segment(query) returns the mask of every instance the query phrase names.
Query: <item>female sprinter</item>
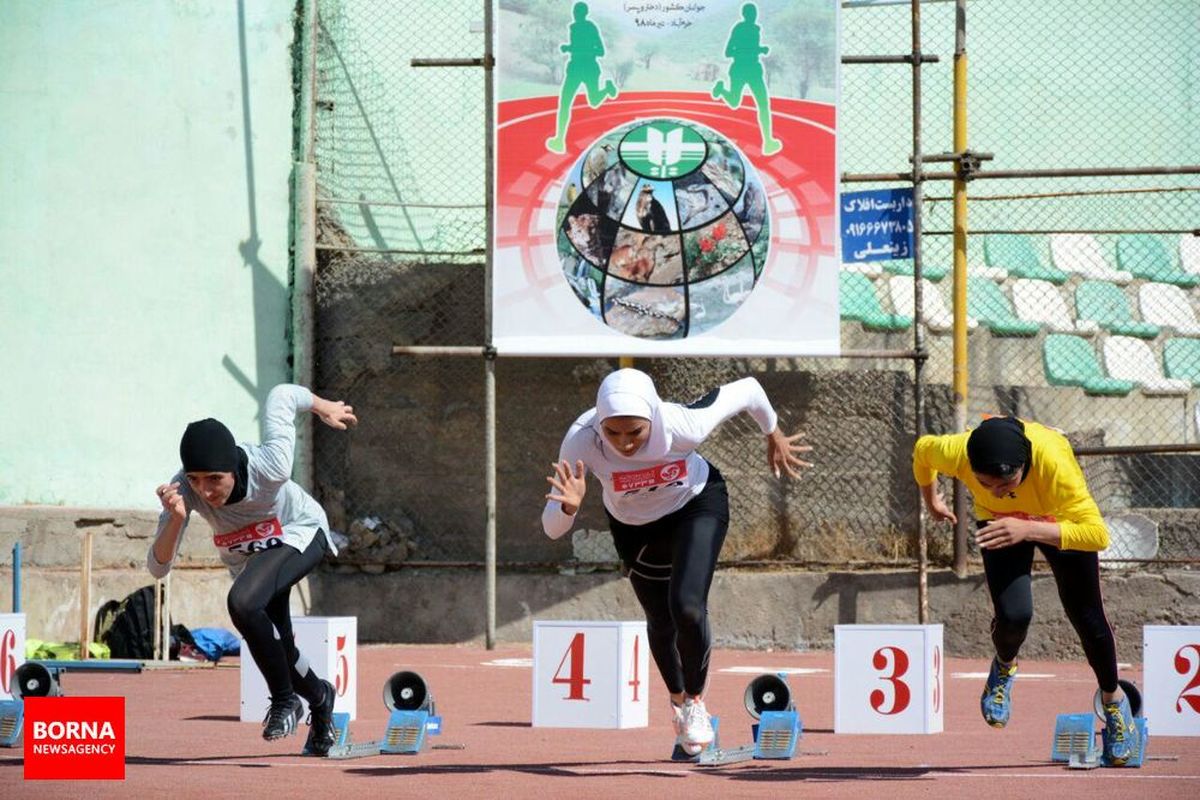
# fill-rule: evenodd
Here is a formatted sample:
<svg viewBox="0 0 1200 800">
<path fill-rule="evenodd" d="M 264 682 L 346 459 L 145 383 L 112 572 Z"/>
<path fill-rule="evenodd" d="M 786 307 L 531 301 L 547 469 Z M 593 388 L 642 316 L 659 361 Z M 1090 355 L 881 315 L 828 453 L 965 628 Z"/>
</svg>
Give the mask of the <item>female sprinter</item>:
<svg viewBox="0 0 1200 800">
<path fill-rule="evenodd" d="M 329 426 L 342 431 L 358 422 L 350 405 L 324 400 L 299 385 L 278 385 L 268 395 L 265 412 L 265 441 L 260 445 L 236 444 L 230 431 L 220 422 L 211 418 L 188 424 L 180 444 L 181 470 L 169 482 L 158 487 L 157 493 L 163 509 L 146 563 L 151 574 L 160 579 L 170 571 L 191 512 L 195 511 L 210 524 L 216 549 L 235 577 L 227 601 L 231 620 L 241 634 L 268 687 L 271 699 L 262 734 L 269 741 L 294 734 L 303 711 L 298 694 L 309 702 L 311 723 L 305 752 L 324 756 L 334 742 L 332 715 L 335 697 L 333 685 L 317 677 L 295 645 L 289 612 L 289 590 L 318 565 L 327 552 L 337 552 L 328 535 L 328 521 L 322 507 L 291 479 L 295 441 L 294 419 L 298 411 L 311 411 Z"/>
<path fill-rule="evenodd" d="M 1012 417 L 994 417 L 968 433 L 920 437 L 914 448 L 913 471 L 929 513 L 936 519 L 957 521 L 937 491 L 936 478 L 939 472 L 959 479 L 973 492 L 978 523 L 976 541 L 981 550 L 986 578 L 994 609 L 992 636 L 996 652 L 981 700 L 982 717 L 995 728 L 1005 727 L 1010 716 L 1017 655 L 1032 618 L 1031 566 L 1035 548 L 1041 552 L 1051 567 L 1065 612 L 1076 631 L 1100 688 L 1108 733 L 1105 757 L 1113 765 L 1122 765 L 1139 749 L 1129 703 L 1119 687 L 1115 640 L 1102 605 L 1097 554 L 1109 544 L 1107 529 L 1066 437 L 1051 428 Z"/>
<path fill-rule="evenodd" d="M 589 469 L 600 482 L 615 546 L 646 616 L 650 650 L 670 694 L 677 742 L 692 756 L 715 739 L 711 722 L 703 701 L 711 644 L 706 600 L 729 521 L 728 496 L 721 472 L 694 451 L 724 420 L 747 410 L 767 438 L 767 463 L 777 477 L 783 472 L 798 479 L 798 468 L 812 466 L 797 455 L 812 448 L 795 443 L 802 435 L 784 436 L 777 426 L 777 416 L 760 384 L 753 378 L 745 378 L 718 388 L 690 406 L 661 402 L 650 376 L 635 369 L 621 369 L 607 376 L 599 388 L 596 405 L 573 422 L 562 443 L 542 518 L 545 534 L 556 539 L 570 531 L 586 490 L 586 474 Z"/>
</svg>

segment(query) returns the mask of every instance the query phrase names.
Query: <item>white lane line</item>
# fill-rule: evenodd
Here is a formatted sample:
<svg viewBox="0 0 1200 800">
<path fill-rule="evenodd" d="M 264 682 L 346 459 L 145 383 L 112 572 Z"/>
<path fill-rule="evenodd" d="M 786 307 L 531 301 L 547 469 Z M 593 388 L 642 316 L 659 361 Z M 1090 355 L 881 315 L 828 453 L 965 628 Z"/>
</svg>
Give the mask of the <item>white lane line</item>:
<svg viewBox="0 0 1200 800">
<path fill-rule="evenodd" d="M 532 658 L 500 658 L 480 663 L 483 666 L 489 666 L 509 668 L 531 668 L 533 665 Z"/>
<path fill-rule="evenodd" d="M 760 674 L 767 673 L 778 674 L 803 675 L 829 673 L 830 669 L 818 668 L 790 667 L 734 666 L 717 670 L 718 672 L 740 674 Z"/>
</svg>

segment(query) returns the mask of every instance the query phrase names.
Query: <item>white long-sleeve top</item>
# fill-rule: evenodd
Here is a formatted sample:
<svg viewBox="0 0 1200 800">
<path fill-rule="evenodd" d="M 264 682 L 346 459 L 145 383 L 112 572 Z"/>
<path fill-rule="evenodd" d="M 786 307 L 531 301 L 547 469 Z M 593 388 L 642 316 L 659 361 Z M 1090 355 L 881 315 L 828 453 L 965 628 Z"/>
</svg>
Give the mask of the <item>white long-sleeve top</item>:
<svg viewBox="0 0 1200 800">
<path fill-rule="evenodd" d="M 720 387 L 689 406 L 652 399 L 654 407 L 650 440 L 637 452 L 630 456 L 620 454 L 606 442 L 600 432 L 595 407 L 584 413 L 571 425 L 560 447 L 559 459 L 573 466 L 580 459 L 601 485 L 604 506 L 615 519 L 630 525 L 644 525 L 679 509 L 703 490 L 709 475 L 709 464 L 695 451 L 721 423 L 743 411 L 750 413 L 764 435 L 772 432 L 777 424 L 777 416 L 763 388 L 755 378 L 748 377 Z M 557 539 L 572 529 L 575 517 L 564 512 L 559 501 L 548 501 L 541 517 L 546 536 Z"/>
<path fill-rule="evenodd" d="M 328 520 L 320 504 L 291 479 L 295 445 L 295 418 L 297 413 L 312 410 L 312 392 L 298 385 L 282 384 L 270 390 L 265 407 L 265 438 L 261 445 L 242 443 L 238 445 L 247 455 L 247 483 L 245 497 L 236 503 L 213 507 L 200 495 L 192 491 L 182 470 L 170 480 L 178 484 L 189 516 L 194 510 L 212 526 L 214 543 L 222 560 L 236 576 L 253 554 L 269 547 L 289 546 L 303 552 L 311 543 L 318 530 L 324 531 L 330 552 L 336 554 L 337 550 L 329 534 Z M 152 543 L 147 558 L 147 568 L 154 577 L 162 578 L 170 571 L 187 526 L 186 518 L 174 552 L 167 563 L 157 562 Z M 164 510 L 159 519 L 157 533 L 161 534 L 170 520 L 170 513 Z"/>
</svg>

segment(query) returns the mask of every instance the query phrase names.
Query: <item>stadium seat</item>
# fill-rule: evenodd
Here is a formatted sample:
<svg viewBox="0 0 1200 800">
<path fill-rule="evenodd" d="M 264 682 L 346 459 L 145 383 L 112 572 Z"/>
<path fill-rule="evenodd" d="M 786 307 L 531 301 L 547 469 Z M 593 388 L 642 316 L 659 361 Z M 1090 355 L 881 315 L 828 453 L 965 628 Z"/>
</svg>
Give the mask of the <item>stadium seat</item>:
<svg viewBox="0 0 1200 800">
<path fill-rule="evenodd" d="M 873 284 L 865 275 L 844 271 L 839 273 L 840 285 L 840 309 L 842 318 L 861 322 L 867 330 L 886 331 L 897 331 L 909 328 L 912 324 L 912 317 L 904 317 L 887 313 L 883 310 Z"/>
<path fill-rule="evenodd" d="M 1000 336 L 1034 336 L 1041 330 L 1040 323 L 1024 321 L 1018 318 L 1002 288 L 990 279 L 979 276 L 968 276 L 968 314 L 985 324 L 993 334 Z"/>
<path fill-rule="evenodd" d="M 1200 236 L 1189 234 L 1185 234 L 1180 237 L 1179 249 L 1181 266 L 1186 273 L 1200 275 Z"/>
<path fill-rule="evenodd" d="M 1038 322 L 1056 332 L 1071 333 L 1088 336 L 1093 335 L 1099 330 L 1098 324 L 1091 320 L 1073 320 L 1067 306 L 1057 288 L 1049 282 L 1029 279 L 1017 279 L 1013 285 L 1013 300 L 1018 315 L 1022 320 Z"/>
<path fill-rule="evenodd" d="M 1121 288 L 1108 282 L 1092 280 L 1081 283 L 1075 290 L 1076 317 L 1081 320 L 1093 320 L 1110 333 L 1152 339 L 1159 335 L 1160 328 L 1154 324 L 1135 320 L 1127 297 Z"/>
<path fill-rule="evenodd" d="M 1149 234 L 1129 234 L 1119 237 L 1117 244 L 1117 255 L 1120 268 L 1131 272 L 1134 276 L 1159 283 L 1168 283 L 1190 288 L 1200 284 L 1200 275 L 1185 272 L 1177 266 L 1174 258 L 1160 238 Z"/>
<path fill-rule="evenodd" d="M 946 304 L 941 292 L 929 280 L 923 280 L 923 312 L 925 325 L 933 332 L 947 332 L 953 330 L 953 312 Z M 907 276 L 897 275 L 891 277 L 889 281 L 891 299 L 894 307 L 898 313 L 910 318 L 914 317 L 914 278 Z M 974 330 L 978 325 L 978 321 L 968 316 L 967 321 L 968 330 Z"/>
<path fill-rule="evenodd" d="M 1009 274 L 1015 277 L 1049 281 L 1056 284 L 1065 283 L 1069 277 L 1067 273 L 1051 265 L 1046 264 L 1029 238 L 1020 234 L 987 234 L 984 243 L 985 259 L 988 266 L 999 267 L 1007 270 Z"/>
<path fill-rule="evenodd" d="M 1167 377 L 1192 381 L 1193 385 L 1200 386 L 1200 340 L 1192 339 L 1169 339 L 1164 344 L 1164 370 Z"/>
<path fill-rule="evenodd" d="M 1191 381 L 1164 377 L 1158 360 L 1147 341 L 1131 337 L 1121 336 L 1111 336 L 1106 338 L 1103 344 L 1104 364 L 1109 375 L 1120 379 L 1134 381 L 1140 385 L 1144 394 L 1151 395 L 1186 395 L 1191 388 Z"/>
<path fill-rule="evenodd" d="M 894 275 L 915 276 L 914 267 L 912 259 L 896 259 L 879 262 L 887 273 Z M 940 281 L 949 273 L 950 269 L 946 265 L 932 264 L 927 260 L 923 260 L 922 268 L 923 278 L 934 281 Z"/>
<path fill-rule="evenodd" d="M 1139 289 L 1139 305 L 1143 319 L 1159 325 L 1173 328 L 1177 334 L 1188 336 L 1200 336 L 1200 324 L 1184 289 L 1174 285 L 1159 283 L 1145 283 Z"/>
<path fill-rule="evenodd" d="M 1051 385 L 1080 386 L 1086 393 L 1096 395 L 1123 396 L 1128 394 L 1136 385 L 1131 381 L 1106 377 L 1099 364 L 1092 344 L 1085 339 L 1076 336 L 1063 334 L 1049 334 L 1043 342 L 1043 356 L 1046 379 Z"/>
<path fill-rule="evenodd" d="M 1050 237 L 1050 247 L 1053 263 L 1060 270 L 1081 275 L 1088 278 L 1107 281 L 1122 285 L 1127 284 L 1134 278 L 1130 272 L 1113 269 L 1105 259 L 1100 242 L 1091 234 L 1055 234 Z"/>
<path fill-rule="evenodd" d="M 879 262 L 843 262 L 841 265 L 841 271 L 864 275 L 870 278 L 875 278 L 883 275 L 883 269 Z"/>
</svg>

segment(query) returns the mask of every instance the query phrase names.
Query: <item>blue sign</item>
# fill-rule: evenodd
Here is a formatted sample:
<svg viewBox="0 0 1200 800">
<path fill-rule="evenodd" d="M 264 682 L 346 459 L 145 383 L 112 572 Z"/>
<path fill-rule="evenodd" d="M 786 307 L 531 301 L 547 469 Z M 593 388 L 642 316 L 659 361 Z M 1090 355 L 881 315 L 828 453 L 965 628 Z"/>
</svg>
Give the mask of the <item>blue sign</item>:
<svg viewBox="0 0 1200 800">
<path fill-rule="evenodd" d="M 847 262 L 863 262 L 912 258 L 913 246 L 913 196 L 911 188 L 841 193 L 841 213 L 842 261 Z"/>
</svg>

